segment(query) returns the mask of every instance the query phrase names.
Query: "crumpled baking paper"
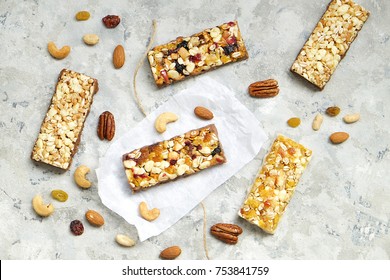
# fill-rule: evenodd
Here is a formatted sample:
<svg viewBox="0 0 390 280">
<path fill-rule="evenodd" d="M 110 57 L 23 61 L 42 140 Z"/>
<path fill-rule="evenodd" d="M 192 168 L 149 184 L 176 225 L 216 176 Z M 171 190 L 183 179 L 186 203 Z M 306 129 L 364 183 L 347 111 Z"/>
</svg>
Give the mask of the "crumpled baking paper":
<svg viewBox="0 0 390 280">
<path fill-rule="evenodd" d="M 140 242 L 158 235 L 173 225 L 196 206 L 214 190 L 221 185 L 237 172 L 256 156 L 266 139 L 266 135 L 259 125 L 258 121 L 252 113 L 235 98 L 232 91 L 209 77 L 199 77 L 197 83 L 175 95 L 144 119 L 135 127 L 111 144 L 104 157 L 99 160 L 99 166 L 96 171 L 98 180 L 98 192 L 103 204 L 121 216 L 129 223 L 137 228 Z M 218 130 L 219 137 L 227 159 L 225 164 L 213 167 L 187 177 L 153 187 L 147 190 L 133 194 L 128 184 L 122 163 L 122 155 L 135 149 L 161 141 L 211 123 L 215 124 Z M 168 124 L 166 133 L 160 134 L 154 129 L 154 122 L 157 116 L 164 112 L 173 112 L 179 116 L 179 120 Z M 149 208 L 160 208 L 160 215 L 158 219 L 152 222 L 145 221 L 139 214 L 138 208 L 141 201 L 147 202 Z M 196 117 L 193 112 L 196 106 L 203 106 L 210 109 L 215 117 L 207 122 Z"/>
</svg>

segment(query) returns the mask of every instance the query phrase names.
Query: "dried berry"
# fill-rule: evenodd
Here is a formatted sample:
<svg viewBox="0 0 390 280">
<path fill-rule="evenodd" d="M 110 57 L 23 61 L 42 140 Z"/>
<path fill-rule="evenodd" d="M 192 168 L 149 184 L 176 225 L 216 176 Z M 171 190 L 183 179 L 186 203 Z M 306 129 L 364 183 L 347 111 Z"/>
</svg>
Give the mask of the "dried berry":
<svg viewBox="0 0 390 280">
<path fill-rule="evenodd" d="M 300 118 L 293 117 L 295 118 L 290 118 L 287 122 L 289 126 L 294 128 L 300 125 L 301 122 Z"/>
<path fill-rule="evenodd" d="M 182 42 L 177 45 L 177 50 L 178 50 L 182 47 L 183 47 L 188 50 L 189 50 L 188 46 L 188 42 L 184 40 Z"/>
<path fill-rule="evenodd" d="M 213 150 L 211 154 L 213 156 L 220 153 L 221 151 L 220 147 L 219 146 Z"/>
<path fill-rule="evenodd" d="M 104 24 L 107 28 L 115 28 L 120 22 L 120 17 L 116 15 L 108 15 L 103 18 L 102 19 L 102 20 Z"/>
<path fill-rule="evenodd" d="M 230 45 L 223 47 L 224 52 L 226 55 L 230 55 L 231 53 L 235 51 L 235 45 Z"/>
<path fill-rule="evenodd" d="M 83 234 L 84 231 L 84 227 L 81 221 L 77 220 L 75 220 L 70 223 L 70 229 L 74 235 L 78 236 Z"/>
<path fill-rule="evenodd" d="M 64 191 L 60 190 L 54 190 L 51 192 L 51 196 L 55 199 L 61 202 L 65 202 L 68 198 L 68 194 Z"/>
<path fill-rule="evenodd" d="M 199 53 L 194 56 L 190 55 L 189 60 L 192 62 L 196 63 L 200 61 L 201 61 L 201 54 Z"/>
<path fill-rule="evenodd" d="M 76 15 L 76 17 L 75 15 L 76 20 L 80 21 L 84 21 L 89 19 L 90 17 L 90 13 L 87 11 L 79 11 Z"/>
<path fill-rule="evenodd" d="M 176 71 L 180 73 L 181 74 L 183 74 L 183 70 L 187 69 L 186 68 L 186 66 L 177 62 L 176 61 L 175 67 Z"/>
<path fill-rule="evenodd" d="M 337 116 L 340 112 L 340 108 L 336 106 L 332 106 L 334 107 L 330 107 L 326 109 L 326 114 L 332 117 Z"/>
</svg>

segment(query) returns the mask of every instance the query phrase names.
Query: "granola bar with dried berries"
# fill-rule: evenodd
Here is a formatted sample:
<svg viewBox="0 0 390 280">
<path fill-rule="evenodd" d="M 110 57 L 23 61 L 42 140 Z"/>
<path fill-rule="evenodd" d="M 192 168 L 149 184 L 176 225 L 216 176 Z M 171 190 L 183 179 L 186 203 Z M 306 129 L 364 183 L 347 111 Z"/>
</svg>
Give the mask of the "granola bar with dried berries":
<svg viewBox="0 0 390 280">
<path fill-rule="evenodd" d="M 154 47 L 148 54 L 148 58 L 154 79 L 157 86 L 161 87 L 183 79 L 187 77 L 200 74 L 215 68 L 219 66 L 246 59 L 249 57 L 236 20 L 203 31 L 188 37 L 180 37 L 166 44 Z"/>
<path fill-rule="evenodd" d="M 306 148 L 300 144 L 280 134 L 274 142 L 268 155 L 265 157 L 263 165 L 259 172 L 245 201 L 238 214 L 240 216 L 251 223 L 256 225 L 268 233 L 272 234 L 276 231 L 279 221 L 294 193 L 295 189 L 302 174 L 311 159 L 312 151 Z"/>
<path fill-rule="evenodd" d="M 174 137 L 170 139 L 137 149 L 123 155 L 122 160 L 129 185 L 133 192 L 144 190 L 156 185 L 174 180 L 178 178 L 190 175 L 211 167 L 225 163 L 226 159 L 218 135 L 215 125 L 211 124 L 202 128 L 196 129 Z"/>
</svg>

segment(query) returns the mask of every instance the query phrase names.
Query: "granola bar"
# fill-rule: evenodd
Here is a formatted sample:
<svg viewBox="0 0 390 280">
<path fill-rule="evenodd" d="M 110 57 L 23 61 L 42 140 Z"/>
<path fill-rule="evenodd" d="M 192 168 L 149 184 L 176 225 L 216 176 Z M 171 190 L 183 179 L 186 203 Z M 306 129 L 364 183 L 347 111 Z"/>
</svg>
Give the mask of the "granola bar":
<svg viewBox="0 0 390 280">
<path fill-rule="evenodd" d="M 31 158 L 36 161 L 45 163 L 65 170 L 69 168 L 73 157 L 77 150 L 85 120 L 90 110 L 94 95 L 98 90 L 98 81 L 88 76 L 67 69 L 63 69 L 60 74 L 57 82 L 56 89 L 47 112 L 41 126 L 39 134 L 32 151 Z"/>
<path fill-rule="evenodd" d="M 330 4 L 307 41 L 298 55 L 290 70 L 296 73 L 304 78 L 322 90 L 331 77 L 340 61 L 345 55 L 351 44 L 357 36 L 363 25 L 369 16 L 369 12 L 359 5 L 350 0 L 332 0 Z"/>
<path fill-rule="evenodd" d="M 271 150 L 265 158 L 263 165 L 243 205 L 238 214 L 249 222 L 258 226 L 266 232 L 273 234 L 278 226 L 279 221 L 285 210 L 294 192 L 300 178 L 303 172 L 311 158 L 312 152 L 300 144 L 286 137 L 279 135 L 273 143 Z"/>
<path fill-rule="evenodd" d="M 188 37 L 180 37 L 166 44 L 154 47 L 148 54 L 148 58 L 156 85 L 160 87 L 182 80 L 188 76 L 192 76 L 200 74 L 222 65 L 248 58 L 248 54 L 236 20 L 213 28 L 208 29 Z"/>
<path fill-rule="evenodd" d="M 196 173 L 208 168 L 225 163 L 226 161 L 225 155 L 218 137 L 218 133 L 215 125 L 211 124 L 202 128 L 192 130 L 184 134 L 176 136 L 170 139 L 137 149 L 123 155 L 122 159 L 129 185 L 133 192 L 147 189 L 153 186 Z"/>
</svg>

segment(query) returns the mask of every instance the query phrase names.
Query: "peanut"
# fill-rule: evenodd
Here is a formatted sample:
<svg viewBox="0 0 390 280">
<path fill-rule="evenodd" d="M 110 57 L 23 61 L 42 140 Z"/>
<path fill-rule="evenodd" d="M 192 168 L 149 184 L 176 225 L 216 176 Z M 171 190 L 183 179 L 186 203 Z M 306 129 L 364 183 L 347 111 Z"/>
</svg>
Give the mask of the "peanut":
<svg viewBox="0 0 390 280">
<path fill-rule="evenodd" d="M 356 114 L 351 114 L 344 116 L 343 121 L 344 119 L 344 122 L 349 124 L 352 123 L 357 122 L 360 118 L 360 114 L 358 113 L 354 113 Z"/>
<path fill-rule="evenodd" d="M 83 40 L 85 44 L 90 45 L 94 45 L 98 43 L 99 42 L 99 38 L 98 35 L 94 34 L 87 34 L 83 36 Z"/>
<path fill-rule="evenodd" d="M 322 124 L 323 120 L 323 117 L 319 112 L 315 117 L 312 124 L 312 129 L 316 131 L 318 131 L 320 128 Z"/>
</svg>

